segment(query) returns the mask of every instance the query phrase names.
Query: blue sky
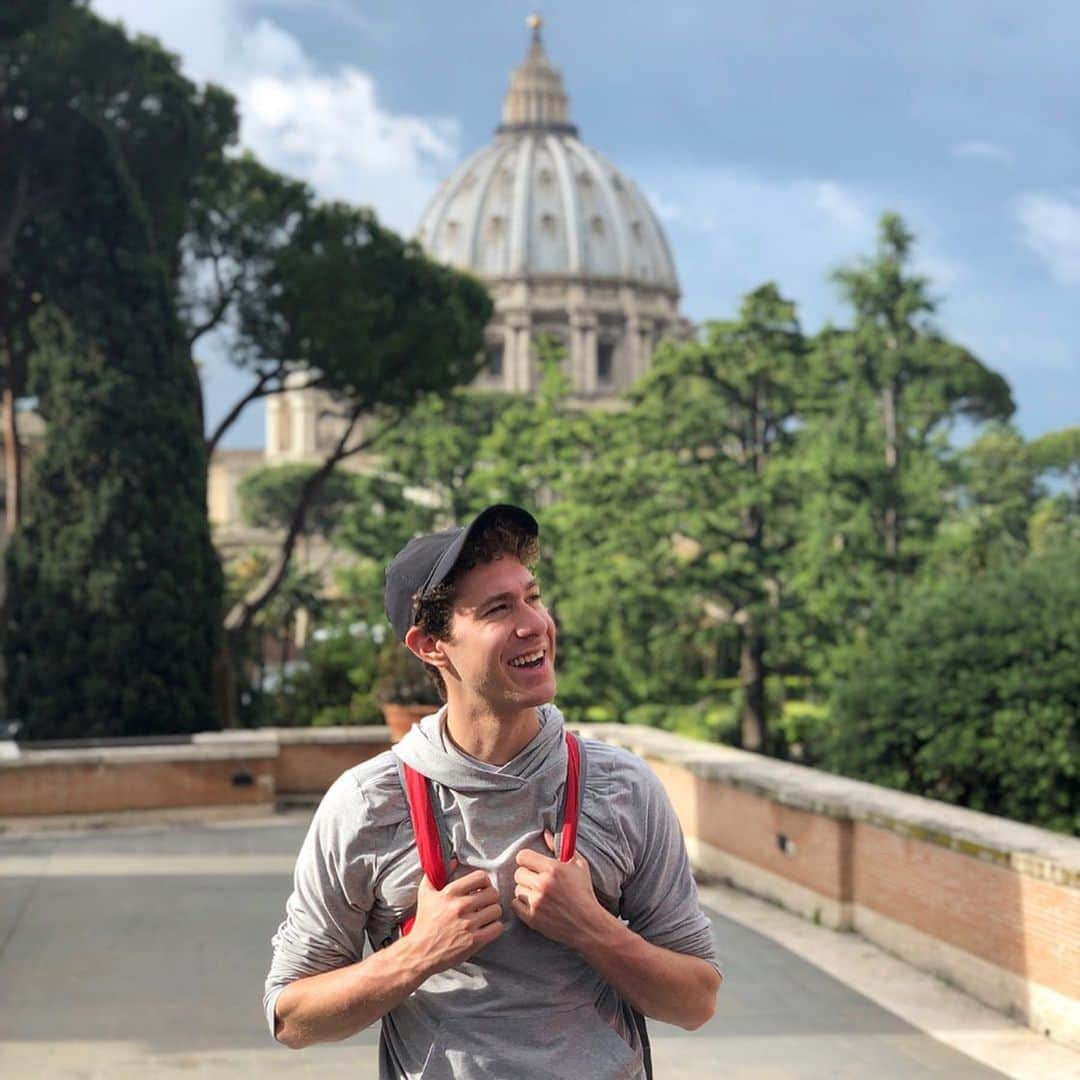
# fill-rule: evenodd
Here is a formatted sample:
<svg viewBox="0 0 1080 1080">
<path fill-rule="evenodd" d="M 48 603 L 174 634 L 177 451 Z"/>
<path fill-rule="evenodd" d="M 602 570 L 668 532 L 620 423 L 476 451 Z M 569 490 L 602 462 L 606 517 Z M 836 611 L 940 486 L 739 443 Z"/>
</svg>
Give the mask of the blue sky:
<svg viewBox="0 0 1080 1080">
<path fill-rule="evenodd" d="M 684 313 L 697 320 L 732 315 L 742 294 L 770 278 L 797 304 L 806 329 L 845 319 L 828 272 L 872 250 L 877 216 L 886 208 L 901 212 L 918 235 L 918 262 L 940 300 L 938 323 L 1012 383 L 1020 428 L 1028 437 L 1080 422 L 1080 83 L 1075 76 L 1080 6 L 1073 1 L 911 0 L 903 6 L 854 0 L 760 0 L 753 4 L 560 1 L 540 5 L 548 54 L 562 72 L 582 137 L 632 177 L 662 216 L 680 273 Z M 323 195 L 372 205 L 387 223 L 410 234 L 437 182 L 493 135 L 509 73 L 527 50 L 526 16 L 534 5 L 508 0 L 184 0 L 92 0 L 95 11 L 158 37 L 181 56 L 189 76 L 224 84 L 241 100 L 243 142 L 270 165 L 307 179 Z M 210 345 L 202 355 L 211 423 L 245 387 Z M 261 445 L 263 411 L 250 408 L 227 442 L 233 446 Z"/>
</svg>

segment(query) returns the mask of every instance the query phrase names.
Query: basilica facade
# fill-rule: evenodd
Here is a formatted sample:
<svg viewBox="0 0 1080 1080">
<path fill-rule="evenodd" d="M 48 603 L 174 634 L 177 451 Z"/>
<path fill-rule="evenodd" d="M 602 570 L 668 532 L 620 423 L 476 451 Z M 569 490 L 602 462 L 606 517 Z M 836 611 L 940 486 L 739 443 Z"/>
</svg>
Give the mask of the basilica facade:
<svg viewBox="0 0 1080 1080">
<path fill-rule="evenodd" d="M 434 259 L 478 275 L 488 286 L 496 310 L 486 332 L 485 365 L 474 385 L 479 389 L 530 393 L 540 378 L 536 341 L 549 334 L 564 346 L 566 371 L 576 399 L 586 405 L 612 405 L 645 370 L 657 342 L 666 335 L 685 336 L 690 327 L 678 312 L 679 283 L 668 243 L 656 215 L 632 180 L 579 138 L 560 73 L 551 64 L 542 44 L 540 19 L 531 18 L 532 39 L 524 62 L 512 72 L 500 123 L 491 142 L 471 155 L 437 190 L 419 221 L 416 239 Z M 336 433 L 332 403 L 318 394 L 298 388 L 268 399 L 266 457 L 269 463 L 315 459 Z"/>
</svg>

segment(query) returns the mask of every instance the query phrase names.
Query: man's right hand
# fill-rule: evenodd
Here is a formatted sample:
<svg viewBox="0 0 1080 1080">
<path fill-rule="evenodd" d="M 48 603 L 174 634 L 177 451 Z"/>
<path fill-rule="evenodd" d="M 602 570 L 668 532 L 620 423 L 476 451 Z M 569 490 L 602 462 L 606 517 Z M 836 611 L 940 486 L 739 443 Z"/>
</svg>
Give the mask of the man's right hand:
<svg viewBox="0 0 1080 1080">
<path fill-rule="evenodd" d="M 504 930 L 498 893 L 484 870 L 474 870 L 449 883 L 441 890 L 436 890 L 424 874 L 418 888 L 416 917 L 411 932 L 404 941 L 426 959 L 431 975 L 456 966 L 499 937 Z"/>
<path fill-rule="evenodd" d="M 282 989 L 275 1006 L 275 1038 L 293 1048 L 346 1038 L 374 1023 L 416 991 L 428 977 L 459 964 L 500 936 L 504 929 L 498 893 L 485 872 L 476 869 L 449 883 L 443 890 L 436 890 L 424 876 L 418 888 L 416 919 L 411 932 L 385 949 L 377 950 L 356 963 L 295 980 Z"/>
</svg>

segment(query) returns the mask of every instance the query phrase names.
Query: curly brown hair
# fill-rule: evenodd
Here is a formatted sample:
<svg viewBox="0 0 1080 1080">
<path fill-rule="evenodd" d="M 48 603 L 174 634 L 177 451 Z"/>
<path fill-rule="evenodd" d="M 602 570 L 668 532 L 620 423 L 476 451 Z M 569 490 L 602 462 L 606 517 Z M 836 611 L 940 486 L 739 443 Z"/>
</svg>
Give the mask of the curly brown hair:
<svg viewBox="0 0 1080 1080">
<path fill-rule="evenodd" d="M 503 557 L 513 557 L 531 569 L 539 560 L 540 551 L 538 538 L 524 530 L 510 518 L 497 516 L 486 522 L 470 536 L 448 577 L 425 595 L 413 597 L 416 608 L 415 625 L 438 640 L 450 639 L 457 584 L 463 575 L 477 566 L 489 563 Z M 424 666 L 442 701 L 447 701 L 446 688 L 442 673 L 432 665 Z"/>
</svg>

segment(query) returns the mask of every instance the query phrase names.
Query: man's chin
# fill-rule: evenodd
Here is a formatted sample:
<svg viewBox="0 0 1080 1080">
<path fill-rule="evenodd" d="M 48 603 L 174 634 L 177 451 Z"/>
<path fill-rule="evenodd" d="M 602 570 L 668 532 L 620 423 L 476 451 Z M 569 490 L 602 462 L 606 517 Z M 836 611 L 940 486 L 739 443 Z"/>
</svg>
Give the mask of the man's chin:
<svg viewBox="0 0 1080 1080">
<path fill-rule="evenodd" d="M 522 707 L 539 707 L 550 703 L 555 699 L 556 687 L 555 681 L 551 680 L 547 685 L 534 688 L 522 694 Z"/>
</svg>

